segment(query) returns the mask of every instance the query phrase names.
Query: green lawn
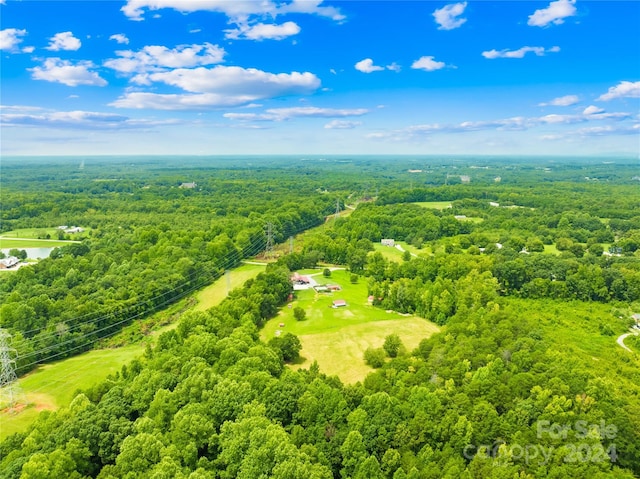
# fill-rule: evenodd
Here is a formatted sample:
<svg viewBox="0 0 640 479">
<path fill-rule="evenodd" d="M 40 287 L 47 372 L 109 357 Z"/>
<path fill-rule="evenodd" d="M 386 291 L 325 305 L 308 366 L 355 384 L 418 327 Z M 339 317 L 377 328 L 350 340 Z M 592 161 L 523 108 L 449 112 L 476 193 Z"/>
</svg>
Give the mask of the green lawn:
<svg viewBox="0 0 640 479">
<path fill-rule="evenodd" d="M 315 359 L 324 373 L 337 375 L 345 382 L 352 383 L 362 379 L 372 370 L 364 363 L 363 355 L 367 347 L 380 347 L 386 336 L 394 332 L 398 334 L 409 349 L 415 348 L 422 339 L 438 331 L 438 327 L 424 319 L 385 311 L 370 305 L 367 300 L 367 291 L 366 278 L 361 278 L 357 284 L 350 284 L 350 273 L 343 270 L 333 271 L 331 277 L 325 278 L 321 275 L 313 276 L 319 284 L 339 284 L 343 290 L 330 293 L 316 293 L 313 289 L 296 292 L 295 298 L 290 307 L 283 308 L 277 317 L 267 322 L 261 332 L 262 339 L 266 341 L 275 336 L 276 330 L 293 333 L 299 337 L 303 346 L 301 354 L 305 361 L 295 367 L 308 367 Z M 306 311 L 307 320 L 299 322 L 294 319 L 292 309 L 298 305 Z M 346 307 L 332 308 L 332 301 L 342 299 L 348 303 Z"/>
<path fill-rule="evenodd" d="M 43 237 L 45 237 L 48 233 L 52 238 L 56 238 L 57 232 L 57 228 L 54 227 L 50 228 L 28 228 L 18 229 L 6 232 L 1 234 L 2 237 L 8 238 L 10 237 L 14 238 L 37 239 Z"/>
<path fill-rule="evenodd" d="M 397 248 L 383 245 L 379 243 L 374 243 L 374 250 L 381 253 L 383 257 L 389 261 L 398 262 L 402 261 L 403 252 L 399 251 Z"/>
<path fill-rule="evenodd" d="M 200 291 L 196 294 L 197 304 L 194 308 L 197 311 L 205 311 L 210 308 L 217 305 L 227 296 L 228 292 L 242 285 L 247 280 L 256 276 L 265 270 L 266 265 L 250 264 L 244 264 L 230 271 L 228 277 L 224 275 L 213 283 Z"/>
<path fill-rule="evenodd" d="M 19 412 L 13 412 L 3 408 L 0 412 L 0 440 L 15 432 L 24 431 L 33 421 L 41 410 L 51 410 L 70 404 L 77 390 L 87 388 L 100 381 L 105 379 L 108 375 L 120 370 L 123 365 L 143 353 L 145 345 L 140 343 L 120 348 L 93 350 L 80 355 L 53 363 L 43 365 L 34 371 L 19 379 L 18 384 L 22 392 L 18 399 L 19 407 Z"/>
<path fill-rule="evenodd" d="M 74 242 L 72 241 L 46 240 L 35 239 L 15 238 L 0 237 L 0 248 L 4 249 L 11 248 L 16 248 L 20 249 L 27 248 L 46 248 L 61 247 Z"/>
<path fill-rule="evenodd" d="M 431 202 L 415 202 L 414 204 L 425 208 L 429 208 L 441 210 L 452 207 L 452 202 L 450 201 L 433 201 Z"/>
</svg>

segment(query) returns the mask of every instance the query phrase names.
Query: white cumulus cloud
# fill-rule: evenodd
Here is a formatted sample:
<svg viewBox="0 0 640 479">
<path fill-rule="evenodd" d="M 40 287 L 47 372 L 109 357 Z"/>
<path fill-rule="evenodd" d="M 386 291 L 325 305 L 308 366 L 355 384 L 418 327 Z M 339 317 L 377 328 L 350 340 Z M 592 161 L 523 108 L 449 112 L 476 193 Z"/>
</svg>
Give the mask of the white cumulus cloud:
<svg viewBox="0 0 640 479">
<path fill-rule="evenodd" d="M 130 50 L 116 51 L 116 54 L 121 58 L 111 59 L 104 62 L 104 66 L 111 68 L 121 73 L 140 73 L 160 71 L 171 68 L 184 68 L 215 64 L 222 62 L 226 52 L 223 48 L 208 43 L 200 45 L 180 45 L 172 49 L 162 46 L 153 45 L 144 47 L 136 52 Z"/>
<path fill-rule="evenodd" d="M 161 94 L 146 92 L 128 92 L 110 105 L 125 108 L 146 108 L 166 110 L 181 110 L 214 108 L 245 105 L 263 99 L 292 95 L 312 93 L 320 87 L 320 81 L 314 74 L 307 72 L 302 73 L 298 72 L 276 74 L 252 68 L 218 66 L 211 68 L 180 69 L 141 75 L 132 79 L 142 84 L 162 83 L 180 88 L 189 94 Z"/>
<path fill-rule="evenodd" d="M 47 50 L 56 51 L 64 50 L 69 51 L 75 51 L 81 48 L 81 43 L 79 39 L 73 36 L 73 33 L 69 31 L 65 32 L 61 32 L 56 34 L 50 38 L 50 44 L 46 48 Z"/>
<path fill-rule="evenodd" d="M 433 56 L 424 56 L 413 62 L 411 69 L 418 69 L 428 71 L 435 71 L 444 68 L 447 66 L 444 62 L 436 61 Z"/>
<path fill-rule="evenodd" d="M 618 85 L 609 88 L 608 92 L 600 96 L 597 100 L 602 101 L 609 101 L 614 99 L 623 98 L 640 98 L 640 81 L 635 82 L 625 81 L 621 81 Z"/>
<path fill-rule="evenodd" d="M 371 73 L 375 71 L 380 71 L 384 70 L 384 67 L 374 65 L 372 58 L 367 58 L 360 61 L 355 64 L 355 69 L 364 73 Z"/>
<path fill-rule="evenodd" d="M 537 106 L 570 106 L 575 104 L 579 102 L 579 97 L 576 95 L 567 95 L 555 98 L 548 102 L 541 103 Z"/>
<path fill-rule="evenodd" d="M 605 110 L 601 108 L 600 108 L 593 105 L 586 107 L 583 111 L 583 115 L 591 115 L 603 113 Z"/>
<path fill-rule="evenodd" d="M 547 8 L 536 10 L 533 14 L 529 16 L 528 25 L 533 26 L 544 27 L 550 24 L 558 25 L 564 23 L 565 18 L 576 15 L 575 0 L 558 0 L 550 3 Z"/>
<path fill-rule="evenodd" d="M 38 80 L 42 80 L 61 83 L 70 86 L 86 85 L 99 86 L 104 86 L 108 83 L 96 73 L 89 69 L 96 67 L 91 61 L 81 61 L 74 64 L 67 60 L 63 60 L 59 58 L 47 58 L 41 66 L 29 69 L 32 73 L 32 78 Z"/>
<path fill-rule="evenodd" d="M 27 31 L 23 29 L 7 28 L 9 29 L 0 30 L 0 50 L 5 51 L 17 51 L 17 46 L 24 40 L 20 37 L 27 35 Z"/>
<path fill-rule="evenodd" d="M 129 39 L 127 38 L 125 34 L 114 34 L 109 37 L 110 40 L 113 40 L 120 44 L 127 44 L 129 43 Z"/>
<path fill-rule="evenodd" d="M 267 39 L 277 40 L 281 40 L 291 36 L 296 35 L 302 30 L 295 22 L 289 21 L 282 24 L 273 24 L 259 23 L 251 25 L 245 24 L 239 24 L 237 29 L 233 29 L 225 30 L 225 38 L 230 39 L 242 39 L 259 41 Z"/>
<path fill-rule="evenodd" d="M 531 52 L 538 56 L 544 56 L 545 54 L 550 52 L 555 53 L 560 51 L 560 48 L 556 46 L 546 49 L 543 47 L 536 47 L 526 46 L 516 50 L 509 50 L 505 49 L 500 51 L 494 50 L 486 51 L 482 52 L 482 56 L 488 59 L 505 58 L 523 58 L 527 53 Z"/>
<path fill-rule="evenodd" d="M 440 9 L 436 9 L 432 14 L 436 22 L 439 26 L 438 29 L 443 30 L 451 30 L 459 27 L 468 20 L 465 18 L 458 18 L 463 14 L 468 2 L 460 2 L 462 3 L 449 4 Z"/>
</svg>

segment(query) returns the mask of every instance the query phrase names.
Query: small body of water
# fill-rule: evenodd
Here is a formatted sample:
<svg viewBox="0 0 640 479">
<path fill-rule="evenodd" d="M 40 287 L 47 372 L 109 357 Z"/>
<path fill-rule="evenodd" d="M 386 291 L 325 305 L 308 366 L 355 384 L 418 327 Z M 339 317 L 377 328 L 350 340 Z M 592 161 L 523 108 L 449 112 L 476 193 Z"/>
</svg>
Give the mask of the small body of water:
<svg viewBox="0 0 640 479">
<path fill-rule="evenodd" d="M 39 259 L 48 258 L 51 252 L 55 248 L 49 247 L 41 247 L 37 248 L 15 248 L 17 249 L 26 251 L 28 259 Z M 9 256 L 9 251 L 13 248 L 4 248 L 0 250 L 4 255 Z"/>
</svg>

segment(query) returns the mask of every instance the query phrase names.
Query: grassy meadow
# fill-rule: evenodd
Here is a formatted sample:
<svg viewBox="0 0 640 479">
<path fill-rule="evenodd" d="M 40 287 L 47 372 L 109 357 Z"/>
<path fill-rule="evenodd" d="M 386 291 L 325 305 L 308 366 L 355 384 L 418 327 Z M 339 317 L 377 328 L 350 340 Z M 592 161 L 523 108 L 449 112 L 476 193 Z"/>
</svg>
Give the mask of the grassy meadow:
<svg viewBox="0 0 640 479">
<path fill-rule="evenodd" d="M 450 201 L 431 201 L 429 202 L 417 202 L 413 203 L 421 207 L 441 210 L 449 208 L 453 207 L 452 206 L 452 202 Z"/>
<path fill-rule="evenodd" d="M 109 375 L 119 371 L 123 365 L 142 354 L 147 344 L 154 341 L 160 334 L 177 326 L 177 321 L 158 327 L 154 326 L 171 320 L 168 316 L 178 317 L 185 308 L 185 302 L 180 302 L 143 320 L 134 322 L 117 335 L 109 340 L 107 344 L 119 346 L 93 350 L 77 356 L 41 366 L 18 380 L 20 391 L 17 410 L 9 411 L 0 404 L 0 440 L 13 433 L 25 430 L 35 419 L 41 410 L 54 410 L 60 407 L 68 406 L 78 390 L 85 389 L 103 380 Z M 220 303 L 228 294 L 227 276 L 223 276 L 194 295 L 197 301 L 193 309 L 203 311 Z M 265 269 L 265 265 L 253 264 L 243 264 L 230 272 L 230 280 L 231 289 L 241 286 L 247 279 L 254 277 Z"/>
<path fill-rule="evenodd" d="M 89 352 L 53 363 L 43 365 L 18 380 L 18 385 L 21 391 L 18 400 L 17 410 L 9 410 L 5 408 L 0 410 L 0 440 L 13 433 L 25 430 L 42 410 L 52 410 L 69 405 L 78 390 L 87 388 L 120 370 L 123 365 L 143 353 L 145 344 L 139 343 L 118 348 L 94 350 Z"/>
<path fill-rule="evenodd" d="M 277 317 L 267 322 L 261 332 L 262 339 L 267 341 L 275 335 L 277 330 L 293 333 L 298 336 L 303 346 L 301 353 L 302 361 L 294 367 L 309 367 L 313 361 L 317 361 L 322 371 L 330 375 L 336 375 L 346 383 L 354 383 L 363 379 L 372 369 L 366 365 L 363 358 L 364 352 L 368 347 L 381 347 L 386 336 L 392 333 L 398 334 L 408 349 L 415 348 L 422 339 L 438 331 L 438 326 L 424 319 L 384 310 L 374 307 L 368 303 L 366 278 L 360 278 L 357 284 L 350 284 L 351 273 L 343 270 L 333 271 L 331 277 L 325 278 L 319 270 L 313 277 L 320 284 L 336 284 L 341 286 L 342 290 L 329 293 L 317 293 L 312 289 L 297 291 L 293 302 L 281 310 Z M 292 313 L 295 306 L 302 307 L 306 313 L 306 321 L 296 321 Z M 346 301 L 347 307 L 332 308 L 332 301 L 341 299 Z"/>
<path fill-rule="evenodd" d="M 197 301 L 194 311 L 205 311 L 221 302 L 227 295 L 229 291 L 243 285 L 248 279 L 253 278 L 265 270 L 266 264 L 254 264 L 244 264 L 230 271 L 228 277 L 224 275 L 212 284 L 199 291 L 195 296 Z"/>
<path fill-rule="evenodd" d="M 65 245 L 73 241 L 67 240 L 58 240 L 57 237 L 58 232 L 57 228 L 26 228 L 24 229 L 17 229 L 0 234 L 0 248 L 4 249 L 9 248 L 19 248 L 60 247 Z M 69 237 L 79 237 L 81 234 L 73 234 Z M 51 239 L 42 239 L 49 235 Z"/>
</svg>

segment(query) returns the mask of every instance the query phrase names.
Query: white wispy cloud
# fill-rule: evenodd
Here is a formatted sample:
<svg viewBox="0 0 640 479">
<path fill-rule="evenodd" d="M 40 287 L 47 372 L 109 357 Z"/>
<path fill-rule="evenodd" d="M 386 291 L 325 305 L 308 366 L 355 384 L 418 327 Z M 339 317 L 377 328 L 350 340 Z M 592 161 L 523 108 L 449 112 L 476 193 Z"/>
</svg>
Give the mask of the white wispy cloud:
<svg viewBox="0 0 640 479">
<path fill-rule="evenodd" d="M 6 29 L 0 30 L 0 50 L 8 52 L 15 52 L 19 51 L 17 47 L 23 40 L 22 37 L 27 35 L 27 30 L 21 29 L 10 28 Z"/>
<path fill-rule="evenodd" d="M 324 125 L 324 129 L 353 129 L 362 124 L 362 122 L 354 121 L 336 120 L 332 120 L 332 121 Z"/>
<path fill-rule="evenodd" d="M 99 86 L 104 86 L 108 83 L 95 72 L 90 70 L 96 66 L 90 61 L 80 61 L 75 64 L 69 61 L 54 57 L 55 58 L 47 58 L 41 66 L 35 67 L 28 70 L 32 72 L 32 79 L 61 83 L 70 86 L 86 85 Z"/>
<path fill-rule="evenodd" d="M 424 56 L 413 62 L 411 66 L 412 69 L 418 69 L 428 71 L 434 71 L 439 70 L 448 66 L 444 62 L 438 61 L 437 62 L 433 56 Z"/>
<path fill-rule="evenodd" d="M 290 108 L 279 108 L 266 110 L 267 114 L 275 115 L 279 120 L 284 120 L 296 117 L 312 117 L 331 118 L 338 117 L 361 116 L 366 114 L 370 111 L 367 109 L 340 109 L 311 107 L 292 107 Z"/>
<path fill-rule="evenodd" d="M 449 30 L 457 28 L 464 24 L 468 20 L 465 18 L 458 18 L 463 14 L 468 2 L 460 2 L 462 3 L 449 4 L 440 9 L 435 10 L 432 15 L 435 21 L 439 25 L 438 29 L 443 30 Z"/>
<path fill-rule="evenodd" d="M 69 31 L 65 32 L 61 32 L 56 34 L 50 38 L 50 44 L 46 48 L 47 50 L 56 51 L 64 50 L 67 51 L 75 51 L 81 48 L 81 43 L 79 39 L 73 36 L 73 33 Z"/>
<path fill-rule="evenodd" d="M 536 10 L 533 14 L 529 16 L 528 25 L 533 26 L 544 27 L 550 24 L 559 25 L 563 23 L 565 18 L 576 15 L 577 11 L 575 7 L 575 0 L 558 0 L 550 3 L 547 8 Z"/>
<path fill-rule="evenodd" d="M 0 122 L 3 127 L 31 127 L 61 129 L 90 130 L 113 130 L 147 128 L 155 126 L 175 124 L 176 120 L 156 120 L 134 119 L 121 115 L 109 113 L 76 110 L 74 111 L 41 111 L 37 113 L 11 112 L 0 114 Z"/>
<path fill-rule="evenodd" d="M 305 94 L 311 93 L 320 87 L 320 81 L 314 74 L 307 72 L 302 73 L 298 72 L 276 74 L 252 68 L 218 66 L 211 68 L 200 67 L 193 69 L 178 68 L 170 71 L 139 75 L 133 79 L 141 84 L 162 83 L 180 88 L 190 94 L 161 94 L 146 92 L 128 92 L 110 105 L 125 108 L 146 108 L 166 110 L 183 110 L 237 106 L 247 104 L 258 100 L 288 95 Z"/>
<path fill-rule="evenodd" d="M 294 118 L 340 118 L 354 116 L 361 116 L 368 113 L 369 109 L 339 109 L 312 107 L 296 107 L 267 109 L 264 113 L 236 113 L 232 112 L 223 114 L 223 117 L 233 120 L 248 121 L 285 121 Z"/>
<path fill-rule="evenodd" d="M 291 36 L 296 35 L 302 30 L 295 22 L 289 21 L 282 24 L 275 24 L 259 23 L 250 25 L 245 23 L 239 24 L 237 28 L 225 30 L 225 38 L 230 39 L 241 39 L 259 41 L 267 39 L 276 40 L 281 40 Z"/>
<path fill-rule="evenodd" d="M 622 112 L 606 113 L 602 110 L 596 111 L 588 108 L 582 114 L 568 115 L 553 114 L 536 117 L 513 117 L 502 119 L 482 121 L 467 121 L 455 124 L 447 124 L 437 123 L 413 125 L 400 129 L 377 132 L 368 135 L 368 138 L 377 139 L 386 139 L 394 141 L 408 140 L 440 133 L 462 133 L 492 130 L 501 131 L 525 131 L 536 127 L 568 125 L 600 121 L 611 121 L 622 125 L 609 125 L 593 128 L 607 128 L 611 131 L 618 131 L 628 130 L 628 126 L 624 125 L 624 121 L 633 118 L 630 113 Z"/>
<path fill-rule="evenodd" d="M 394 62 L 384 67 L 388 70 L 390 70 L 396 72 L 396 73 L 401 71 L 401 66 Z"/>
<path fill-rule="evenodd" d="M 120 44 L 128 44 L 129 40 L 125 34 L 114 34 L 109 37 L 110 40 L 113 40 Z"/>
<path fill-rule="evenodd" d="M 270 0 L 255 1 L 251 0 L 130 0 L 120 10 L 131 20 L 141 21 L 146 10 L 153 11 L 168 8 L 176 10 L 182 13 L 190 13 L 198 11 L 207 11 L 221 13 L 227 16 L 231 22 L 246 21 L 251 17 L 258 16 L 262 17 L 269 16 L 274 18 L 278 15 L 293 13 L 311 14 L 329 18 L 340 23 L 346 17 L 335 7 L 322 5 L 322 0 L 294 0 L 290 2 L 276 3 Z"/>
<path fill-rule="evenodd" d="M 24 53 L 32 53 L 35 49 L 35 47 L 31 46 L 25 46 L 27 47 L 23 47 L 21 51 Z"/>
<path fill-rule="evenodd" d="M 620 98 L 640 98 L 640 81 L 635 82 L 625 81 L 621 81 L 618 85 L 609 88 L 607 93 L 604 94 L 597 98 L 597 100 L 602 101 L 608 101 Z"/>
<path fill-rule="evenodd" d="M 510 50 L 506 49 L 498 51 L 494 49 L 489 51 L 482 52 L 482 56 L 488 59 L 507 58 L 522 58 L 529 52 L 533 53 L 537 56 L 543 56 L 547 53 L 555 53 L 560 51 L 560 47 L 556 46 L 546 49 L 543 47 L 537 47 L 525 46 L 515 50 Z"/>
<path fill-rule="evenodd" d="M 575 104 L 579 102 L 579 97 L 576 95 L 567 95 L 555 98 L 548 102 L 539 103 L 538 106 L 570 106 Z"/>
<path fill-rule="evenodd" d="M 155 72 L 173 68 L 187 68 L 214 64 L 222 62 L 226 53 L 222 47 L 208 43 L 200 45 L 180 45 L 172 49 L 167 47 L 154 45 L 146 46 L 138 51 L 124 50 L 115 52 L 120 58 L 106 60 L 103 65 L 122 73 L 138 73 Z"/>
<path fill-rule="evenodd" d="M 375 71 L 380 71 L 384 70 L 384 67 L 374 65 L 372 58 L 367 58 L 360 61 L 355 64 L 355 69 L 364 73 L 371 73 Z"/>
</svg>

